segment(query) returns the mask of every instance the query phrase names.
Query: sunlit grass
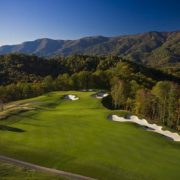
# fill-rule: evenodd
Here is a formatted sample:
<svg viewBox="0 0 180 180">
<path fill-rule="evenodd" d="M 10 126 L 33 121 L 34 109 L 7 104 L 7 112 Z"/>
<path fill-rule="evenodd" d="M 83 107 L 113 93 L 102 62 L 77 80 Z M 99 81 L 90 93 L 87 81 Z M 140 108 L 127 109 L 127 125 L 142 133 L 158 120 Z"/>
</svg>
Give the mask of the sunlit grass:
<svg viewBox="0 0 180 180">
<path fill-rule="evenodd" d="M 54 92 L 36 98 L 20 101 L 24 103 L 32 103 L 35 109 L 14 115 L 0 122 L 11 122 L 9 126 L 23 130 L 23 132 L 7 131 L 0 131 L 0 154 L 45 166 L 59 169 L 92 177 L 100 179 L 147 179 L 180 179 L 179 169 L 180 165 L 180 144 L 172 141 L 156 133 L 145 131 L 142 127 L 132 124 L 113 122 L 107 118 L 111 114 L 125 115 L 129 112 L 121 111 L 112 111 L 103 107 L 100 100 L 92 97 L 92 92 Z M 80 99 L 76 101 L 70 101 L 62 99 L 63 94 L 76 94 Z"/>
</svg>

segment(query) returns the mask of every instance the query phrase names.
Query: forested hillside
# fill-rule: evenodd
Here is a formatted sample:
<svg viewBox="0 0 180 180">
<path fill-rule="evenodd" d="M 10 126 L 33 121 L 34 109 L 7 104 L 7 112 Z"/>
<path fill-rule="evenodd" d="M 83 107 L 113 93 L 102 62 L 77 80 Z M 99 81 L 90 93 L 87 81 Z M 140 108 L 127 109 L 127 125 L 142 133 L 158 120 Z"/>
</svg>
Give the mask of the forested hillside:
<svg viewBox="0 0 180 180">
<path fill-rule="evenodd" d="M 0 47 L 0 54 L 14 53 L 15 52 L 19 53 L 34 54 L 40 56 L 53 56 L 58 55 L 66 57 L 67 56 L 77 54 L 100 56 L 106 56 L 108 55 L 117 56 L 136 62 L 155 67 L 159 67 L 164 68 L 164 66 L 168 66 L 170 70 L 169 71 L 176 71 L 176 69 L 174 70 L 174 65 L 180 66 L 179 62 L 180 58 L 180 31 L 174 32 L 150 32 L 141 34 L 133 35 L 127 35 L 115 37 L 107 37 L 99 36 L 87 37 L 76 40 L 60 40 L 44 39 L 40 39 L 33 41 L 25 42 L 19 45 L 5 46 Z"/>
<path fill-rule="evenodd" d="M 130 79 L 134 79 L 142 83 L 144 83 L 148 86 L 152 86 L 156 81 L 165 80 L 170 80 L 176 82 L 178 82 L 180 78 L 170 73 L 166 73 L 156 69 L 150 68 L 144 66 L 118 57 L 112 56 L 103 57 L 93 56 L 78 55 L 70 56 L 66 58 L 58 57 L 50 58 L 48 59 L 32 55 L 16 54 L 10 54 L 6 55 L 0 56 L 0 81 L 1 85 L 6 84 L 22 82 L 36 82 L 40 81 L 45 77 L 50 75 L 52 78 L 56 78 L 59 75 L 66 73 L 70 75 L 84 71 L 91 73 L 102 72 L 106 72 L 113 73 L 113 68 L 119 63 L 124 64 L 125 68 L 116 73 L 120 73 L 124 76 L 126 76 Z"/>
</svg>

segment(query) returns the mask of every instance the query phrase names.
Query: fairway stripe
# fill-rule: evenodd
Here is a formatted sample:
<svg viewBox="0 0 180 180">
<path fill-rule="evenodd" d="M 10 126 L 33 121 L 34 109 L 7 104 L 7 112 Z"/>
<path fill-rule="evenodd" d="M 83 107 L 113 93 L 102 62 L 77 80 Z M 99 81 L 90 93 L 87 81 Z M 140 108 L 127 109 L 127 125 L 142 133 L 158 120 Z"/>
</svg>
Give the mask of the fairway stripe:
<svg viewBox="0 0 180 180">
<path fill-rule="evenodd" d="M 77 174 L 72 173 L 59 170 L 45 167 L 30 163 L 18 160 L 4 156 L 0 156 L 0 161 L 3 161 L 8 163 L 12 163 L 16 165 L 31 169 L 32 169 L 43 172 L 47 173 L 51 173 L 57 175 L 62 176 L 73 179 L 78 180 L 94 180 L 96 179 L 84 176 Z"/>
</svg>

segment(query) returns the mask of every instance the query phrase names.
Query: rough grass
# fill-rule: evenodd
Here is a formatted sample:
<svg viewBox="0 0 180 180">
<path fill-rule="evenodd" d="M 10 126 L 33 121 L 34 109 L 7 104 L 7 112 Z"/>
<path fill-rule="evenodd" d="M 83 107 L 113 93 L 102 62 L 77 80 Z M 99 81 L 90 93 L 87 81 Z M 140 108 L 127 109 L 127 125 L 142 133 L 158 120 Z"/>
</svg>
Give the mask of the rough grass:
<svg viewBox="0 0 180 180">
<path fill-rule="evenodd" d="M 100 179 L 116 180 L 143 179 L 154 180 L 158 179 L 176 180 L 180 179 L 180 144 L 172 141 L 156 133 L 146 131 L 141 127 L 134 124 L 126 123 L 121 123 L 110 121 L 107 117 L 111 114 L 126 115 L 128 112 L 120 111 L 113 111 L 105 109 L 102 105 L 99 99 L 96 99 L 91 96 L 92 92 L 54 92 L 46 95 L 31 99 L 25 100 L 22 102 L 41 102 L 36 105 L 36 109 L 22 113 L 14 115 L 3 121 L 7 123 L 9 126 L 23 130 L 25 132 L 3 131 L 0 130 L 0 154 L 45 166 L 59 169 L 92 177 Z M 65 94 L 76 94 L 81 100 L 73 101 L 63 100 L 61 97 Z"/>
<path fill-rule="evenodd" d="M 57 180 L 68 180 L 62 177 L 58 177 L 53 175 L 48 175 L 50 174 L 36 172 L 36 171 L 25 168 L 19 167 L 16 166 L 11 164 L 0 162 L 0 179 L 3 180 L 52 180 L 50 179 Z"/>
<path fill-rule="evenodd" d="M 17 102 L 8 103 L 4 105 L 3 110 L 4 111 L 0 111 L 0 120 L 2 120 L 6 119 L 11 116 L 14 115 L 19 114 L 23 112 L 30 111 L 28 110 L 33 110 L 35 106 L 34 107 L 35 102 L 31 102 L 29 103 L 21 101 L 15 101 Z"/>
</svg>

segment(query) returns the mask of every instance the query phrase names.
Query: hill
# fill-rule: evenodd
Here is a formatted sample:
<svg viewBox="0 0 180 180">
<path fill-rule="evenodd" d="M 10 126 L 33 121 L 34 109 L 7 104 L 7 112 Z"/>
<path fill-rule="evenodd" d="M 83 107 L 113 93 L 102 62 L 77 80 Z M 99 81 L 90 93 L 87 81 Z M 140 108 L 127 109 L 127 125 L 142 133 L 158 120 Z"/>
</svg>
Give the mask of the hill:
<svg viewBox="0 0 180 180">
<path fill-rule="evenodd" d="M 175 64 L 179 66 L 180 54 L 180 30 L 175 32 L 149 32 L 141 34 L 133 35 L 127 35 L 115 37 L 108 37 L 98 36 L 86 37 L 76 40 L 55 40 L 44 38 L 46 39 L 40 39 L 33 41 L 29 41 L 18 45 L 0 46 L 0 54 L 15 53 L 21 53 L 34 54 L 40 56 L 55 56 L 53 55 L 67 56 L 75 54 L 92 55 L 99 55 L 104 56 L 108 55 L 119 56 L 126 59 L 137 62 L 153 66 L 160 67 L 167 65 L 172 67 Z"/>
<path fill-rule="evenodd" d="M 130 61 L 118 57 L 108 56 L 107 57 L 80 55 L 75 55 L 64 58 L 60 57 L 55 57 L 49 59 L 32 55 L 16 54 L 9 54 L 0 56 L 0 85 L 11 84 L 9 83 L 28 82 L 35 82 L 40 81 L 46 76 L 50 75 L 54 78 L 67 72 L 70 75 L 84 71 L 87 71 L 93 73 L 100 71 L 109 71 L 107 70 L 113 71 L 113 68 L 117 66 L 120 62 L 123 65 L 122 68 L 125 67 L 125 69 L 119 69 L 117 73 L 122 72 L 122 74 L 127 75 L 130 80 L 134 79 L 142 84 L 143 82 L 147 82 L 150 86 L 156 83 L 156 81 L 164 80 L 168 80 L 173 81 L 179 83 L 180 81 L 178 74 L 165 73 L 165 72 L 152 68 Z M 131 76 L 129 70 L 133 74 Z M 108 77 L 110 78 L 111 76 L 109 73 Z"/>
</svg>

